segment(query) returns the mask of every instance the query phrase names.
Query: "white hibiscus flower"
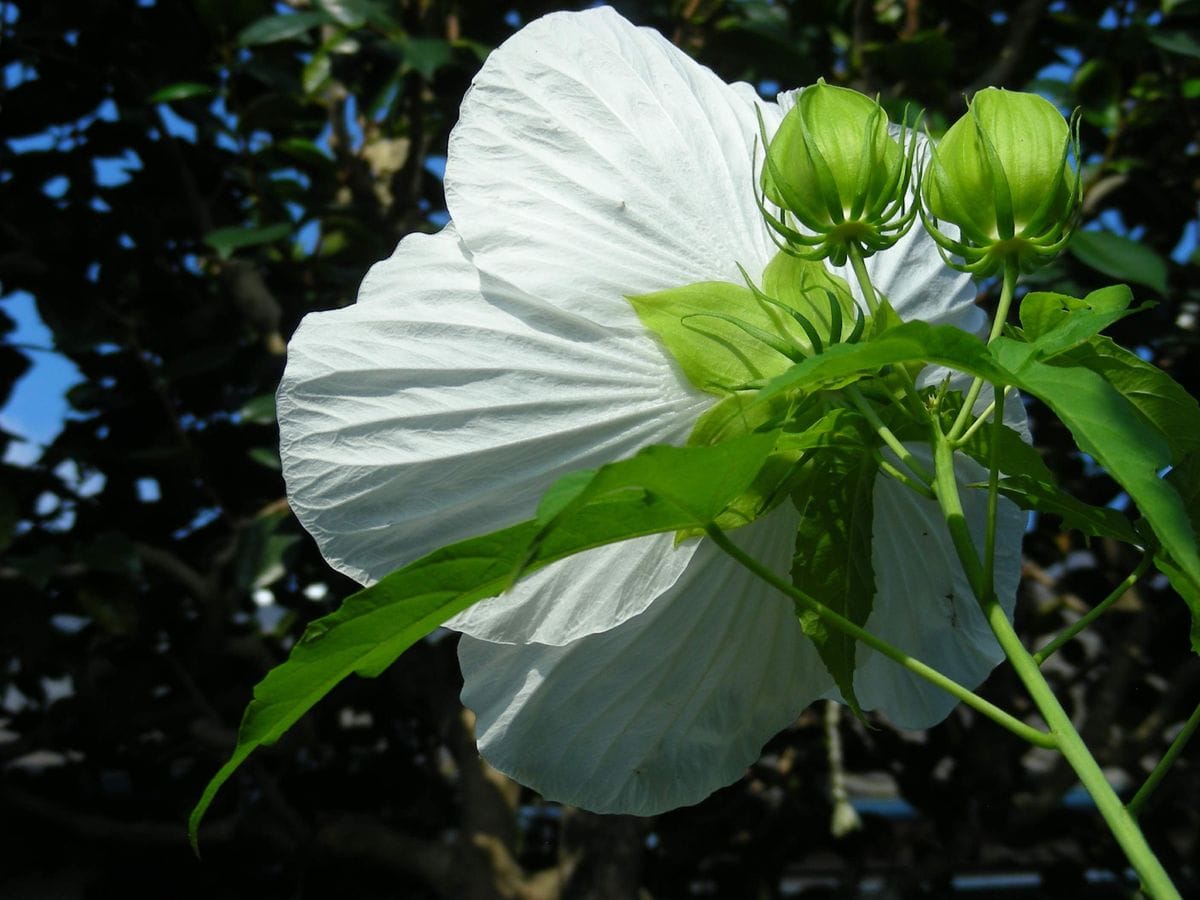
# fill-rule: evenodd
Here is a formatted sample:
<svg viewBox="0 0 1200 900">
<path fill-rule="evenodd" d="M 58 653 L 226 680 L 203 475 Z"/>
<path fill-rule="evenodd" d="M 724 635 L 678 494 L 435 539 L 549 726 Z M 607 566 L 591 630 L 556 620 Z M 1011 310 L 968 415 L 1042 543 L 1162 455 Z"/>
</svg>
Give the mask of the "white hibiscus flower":
<svg viewBox="0 0 1200 900">
<path fill-rule="evenodd" d="M 656 339 L 644 329 L 625 297 L 706 281 L 743 282 L 738 263 L 757 279 L 775 252 L 752 193 L 757 106 L 772 132 L 783 113 L 745 84 L 727 85 L 651 30 L 636 28 L 608 8 L 547 16 L 525 27 L 489 57 L 467 95 L 450 141 L 445 181 L 452 224 L 435 236 L 412 235 L 368 274 L 354 307 L 307 316 L 292 340 L 279 400 L 284 470 L 292 506 L 333 566 L 367 585 L 435 548 L 529 518 L 542 492 L 562 474 L 631 455 L 648 443 L 683 443 L 698 418 L 717 399 L 692 387 Z M 837 693 L 786 600 L 707 542 L 663 534 L 591 550 L 534 573 L 504 596 L 482 602 L 448 623 L 460 632 L 465 704 L 476 712 L 480 750 L 494 766 L 551 798 L 597 811 L 649 814 L 696 802 L 739 777 L 767 740 L 815 699 Z M 971 687 L 1003 657 L 973 600 L 936 507 L 882 476 L 875 488 L 873 559 L 878 589 L 868 629 Z M 903 316 L 978 331 L 984 324 L 967 277 L 945 269 L 931 240 L 916 228 L 895 247 L 868 260 L 872 280 Z M 855 687 L 864 708 L 879 708 L 901 727 L 923 728 L 945 718 L 955 701 L 877 654 L 861 647 Z M 743 548 L 782 573 L 790 566 L 797 515 L 787 504 L 734 536 Z M 1003 501 L 997 569 L 999 591 L 1011 611 L 1019 564 L 1020 516 Z M 984 497 L 969 491 L 967 513 L 981 524 Z M 961 475 L 977 480 L 980 468 L 963 459 Z"/>
</svg>

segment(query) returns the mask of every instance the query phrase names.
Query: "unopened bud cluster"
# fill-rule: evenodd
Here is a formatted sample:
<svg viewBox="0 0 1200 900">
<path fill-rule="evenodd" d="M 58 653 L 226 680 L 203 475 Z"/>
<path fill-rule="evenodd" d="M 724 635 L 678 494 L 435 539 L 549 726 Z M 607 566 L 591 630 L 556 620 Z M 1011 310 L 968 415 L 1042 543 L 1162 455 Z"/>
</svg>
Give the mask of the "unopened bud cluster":
<svg viewBox="0 0 1200 900">
<path fill-rule="evenodd" d="M 760 179 L 760 209 L 782 250 L 804 259 L 828 259 L 838 266 L 855 254 L 865 257 L 890 247 L 906 233 L 918 212 L 951 266 L 980 275 L 991 275 L 1009 263 L 1026 272 L 1049 261 L 1067 244 L 1080 201 L 1080 181 L 1071 164 L 1079 146 L 1076 132 L 1053 105 L 1038 96 L 989 88 L 976 94 L 965 113 L 936 145 L 918 138 L 915 130 L 892 126 L 880 104 L 860 93 L 821 82 L 800 92 L 771 140 L 761 128 L 766 152 Z"/>
</svg>

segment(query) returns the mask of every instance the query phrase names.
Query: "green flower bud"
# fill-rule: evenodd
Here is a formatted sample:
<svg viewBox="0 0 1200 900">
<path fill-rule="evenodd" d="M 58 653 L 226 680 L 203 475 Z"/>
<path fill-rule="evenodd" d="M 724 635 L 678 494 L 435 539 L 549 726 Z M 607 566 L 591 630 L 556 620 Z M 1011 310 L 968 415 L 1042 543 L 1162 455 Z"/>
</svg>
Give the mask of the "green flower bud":
<svg viewBox="0 0 1200 900">
<path fill-rule="evenodd" d="M 1070 125 L 1052 104 L 1037 95 L 987 88 L 974 96 L 967 113 L 950 128 L 932 152 L 921 181 L 922 219 L 942 248 L 963 258 L 955 267 L 980 274 L 991 274 L 1012 258 L 1022 271 L 1028 271 L 1049 261 L 1067 243 L 1080 199 L 1080 183 L 1068 157 L 1078 143 Z M 957 225 L 960 236 L 954 240 L 937 227 L 940 221 Z"/>
<path fill-rule="evenodd" d="M 776 217 L 760 202 L 766 221 L 783 240 L 789 252 L 808 259 L 830 258 L 837 265 L 845 262 L 849 247 L 853 244 L 866 256 L 890 246 L 907 231 L 916 210 L 907 208 L 906 194 L 911 174 L 915 137 L 906 146 L 891 136 L 887 114 L 876 102 L 856 91 L 828 85 L 822 80 L 801 92 L 768 145 L 764 128 L 762 138 L 768 148 L 761 179 L 763 197 L 782 211 Z"/>
</svg>

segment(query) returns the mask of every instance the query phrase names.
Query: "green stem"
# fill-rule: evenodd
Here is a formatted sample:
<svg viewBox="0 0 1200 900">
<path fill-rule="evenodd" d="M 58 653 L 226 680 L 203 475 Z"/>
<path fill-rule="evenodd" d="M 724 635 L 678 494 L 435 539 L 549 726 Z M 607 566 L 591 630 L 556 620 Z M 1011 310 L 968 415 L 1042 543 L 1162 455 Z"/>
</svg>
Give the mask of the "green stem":
<svg viewBox="0 0 1200 900">
<path fill-rule="evenodd" d="M 867 304 L 870 313 L 874 318 L 879 306 L 879 297 L 870 279 L 860 247 L 852 241 L 848 248 L 848 255 L 856 278 Z M 904 365 L 893 367 L 902 382 L 903 397 L 902 401 L 917 421 L 924 421 L 928 419 L 928 414 L 918 394 L 912 375 Z"/>
<path fill-rule="evenodd" d="M 874 457 L 881 471 L 904 485 L 921 496 L 931 501 L 936 500 L 936 496 L 929 485 L 916 479 L 905 473 L 893 465 L 876 451 Z"/>
<path fill-rule="evenodd" d="M 1050 642 L 1032 655 L 1034 659 L 1040 666 L 1047 659 L 1104 613 L 1110 606 L 1121 598 L 1142 576 L 1151 565 L 1151 556 L 1145 556 L 1134 570 L 1102 601 L 1077 621 L 1063 630 Z"/>
<path fill-rule="evenodd" d="M 931 667 L 857 625 L 808 595 L 744 552 L 716 524 L 710 524 L 705 530 L 718 547 L 758 577 L 790 598 L 796 605 L 814 613 L 827 623 L 879 652 L 920 677 L 944 690 L 959 700 L 1033 745 L 1045 748 L 1055 748 L 1056 742 L 1052 736 L 1023 722 Z"/>
<path fill-rule="evenodd" d="M 948 438 L 942 438 L 935 445 L 935 487 L 945 520 L 961 562 L 991 629 L 1057 741 L 1058 747 L 1092 798 L 1114 837 L 1141 878 L 1144 888 L 1156 900 L 1179 900 L 1180 896 L 1133 818 L 1123 805 L 1048 684 L 1033 656 L 1025 649 L 997 598 L 992 584 L 983 580 L 984 570 L 974 546 L 962 507 L 953 465 L 953 448 Z"/>
<path fill-rule="evenodd" d="M 846 395 L 869 422 L 884 442 L 917 477 L 927 485 L 932 483 L 932 474 L 902 443 L 882 420 L 874 408 L 857 387 L 853 384 L 844 388 Z"/>
<path fill-rule="evenodd" d="M 1128 804 L 1127 809 L 1131 816 L 1137 817 L 1145 801 L 1149 798 L 1184 748 L 1200 724 L 1200 704 L 1191 715 L 1162 758 L 1147 778 L 1145 782 Z"/>
<path fill-rule="evenodd" d="M 984 549 L 985 553 L 983 571 L 984 582 L 989 585 L 994 585 L 996 537 L 998 507 L 999 455 L 1003 426 L 1003 417 L 1005 397 L 1005 385 L 994 385 L 995 392 L 992 439 L 989 456 L 989 470 Z"/>
<path fill-rule="evenodd" d="M 1019 273 L 1019 269 L 1015 260 L 1011 257 L 1006 260 L 1001 295 L 995 317 L 988 338 L 989 345 L 999 336 L 1006 321 L 1013 298 Z M 973 415 L 973 409 L 985 380 L 976 376 L 967 392 L 961 410 L 946 437 L 955 442 L 960 439 Z"/>
<path fill-rule="evenodd" d="M 870 314 L 874 317 L 878 308 L 878 301 L 877 296 L 869 277 L 861 251 L 856 243 L 851 240 L 848 244 L 848 256 L 859 285 L 863 293 Z"/>
</svg>

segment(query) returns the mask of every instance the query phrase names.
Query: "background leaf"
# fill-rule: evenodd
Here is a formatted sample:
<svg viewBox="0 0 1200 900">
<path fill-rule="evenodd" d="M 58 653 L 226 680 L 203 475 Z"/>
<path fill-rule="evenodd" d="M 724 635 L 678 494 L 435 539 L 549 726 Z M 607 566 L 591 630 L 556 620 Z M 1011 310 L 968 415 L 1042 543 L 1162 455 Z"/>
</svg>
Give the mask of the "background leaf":
<svg viewBox="0 0 1200 900">
<path fill-rule="evenodd" d="M 1166 262 L 1158 253 L 1141 243 L 1108 231 L 1080 230 L 1072 236 L 1067 250 L 1082 262 L 1099 272 L 1114 278 L 1131 281 L 1150 287 L 1161 295 L 1166 295 L 1168 291 Z"/>
</svg>

